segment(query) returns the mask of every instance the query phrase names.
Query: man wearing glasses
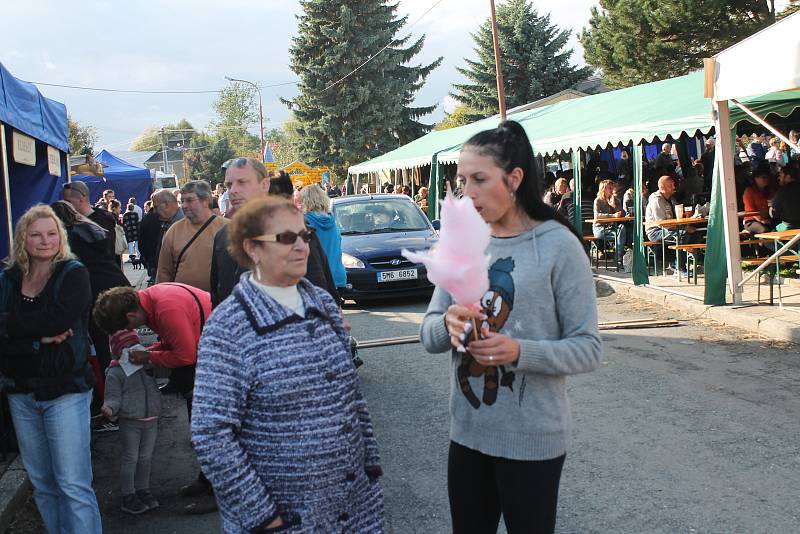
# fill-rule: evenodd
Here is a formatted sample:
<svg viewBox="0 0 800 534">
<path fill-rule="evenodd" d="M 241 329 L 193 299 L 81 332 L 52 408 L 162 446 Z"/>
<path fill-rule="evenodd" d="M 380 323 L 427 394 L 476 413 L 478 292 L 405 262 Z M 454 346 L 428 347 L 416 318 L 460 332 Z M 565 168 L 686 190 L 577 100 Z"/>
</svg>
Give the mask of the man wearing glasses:
<svg viewBox="0 0 800 534">
<path fill-rule="evenodd" d="M 225 184 L 229 197 L 229 209 L 233 211 L 241 207 L 250 199 L 269 194 L 271 182 L 269 174 L 263 164 L 256 159 L 240 157 L 226 161 L 223 165 L 225 172 Z M 214 238 L 210 280 L 212 305 L 215 307 L 231 294 L 241 275 L 247 269 L 237 264 L 228 251 L 228 236 L 226 228 L 222 228 Z M 315 285 L 328 291 L 338 303 L 340 299 L 327 260 L 318 238 L 314 234 L 309 243 L 310 252 L 308 256 L 306 278 Z"/>
<path fill-rule="evenodd" d="M 211 265 L 213 243 L 215 234 L 227 224 L 227 220 L 214 214 L 211 209 L 211 189 L 209 183 L 200 179 L 186 183 L 181 189 L 181 207 L 185 217 L 171 226 L 164 236 L 159 255 L 156 283 L 173 282 L 183 283 L 206 291 L 210 289 L 209 273 Z"/>
</svg>

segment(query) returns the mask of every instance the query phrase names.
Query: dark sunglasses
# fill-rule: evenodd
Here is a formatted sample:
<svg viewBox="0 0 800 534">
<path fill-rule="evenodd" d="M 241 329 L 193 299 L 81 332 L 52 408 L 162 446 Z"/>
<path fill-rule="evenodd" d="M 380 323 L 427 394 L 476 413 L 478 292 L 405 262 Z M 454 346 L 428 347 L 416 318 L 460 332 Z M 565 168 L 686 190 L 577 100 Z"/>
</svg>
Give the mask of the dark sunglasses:
<svg viewBox="0 0 800 534">
<path fill-rule="evenodd" d="M 313 230 L 306 229 L 301 231 L 298 233 L 287 231 L 277 234 L 266 234 L 251 238 L 253 241 L 268 242 L 275 242 L 286 245 L 293 245 L 296 241 L 298 237 L 306 243 L 310 242 L 314 233 Z"/>
<path fill-rule="evenodd" d="M 248 159 L 244 157 L 238 157 L 236 158 L 230 159 L 224 162 L 221 166 L 222 169 L 227 169 L 233 167 L 240 168 L 246 166 Z"/>
</svg>

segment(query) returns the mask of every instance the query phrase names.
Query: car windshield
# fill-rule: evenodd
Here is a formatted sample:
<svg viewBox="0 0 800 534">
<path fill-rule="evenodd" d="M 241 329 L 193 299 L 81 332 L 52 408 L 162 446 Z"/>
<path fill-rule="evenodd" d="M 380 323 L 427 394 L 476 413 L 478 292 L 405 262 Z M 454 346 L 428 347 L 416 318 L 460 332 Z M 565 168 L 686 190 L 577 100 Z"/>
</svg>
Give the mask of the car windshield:
<svg viewBox="0 0 800 534">
<path fill-rule="evenodd" d="M 373 199 L 362 202 L 353 202 L 343 203 L 334 206 L 334 215 L 342 235 L 367 234 L 371 233 L 394 232 L 417 231 L 430 229 L 427 219 L 415 204 L 411 201 L 384 199 Z"/>
</svg>

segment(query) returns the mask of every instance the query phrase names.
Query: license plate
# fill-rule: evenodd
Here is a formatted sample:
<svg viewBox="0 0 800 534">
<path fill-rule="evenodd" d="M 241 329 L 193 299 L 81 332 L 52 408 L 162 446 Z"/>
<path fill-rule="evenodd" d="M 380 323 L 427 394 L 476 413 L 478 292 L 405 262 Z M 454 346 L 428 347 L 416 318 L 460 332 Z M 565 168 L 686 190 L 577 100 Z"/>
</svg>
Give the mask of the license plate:
<svg viewBox="0 0 800 534">
<path fill-rule="evenodd" d="M 377 280 L 379 283 L 384 282 L 389 282 L 407 280 L 413 280 L 418 278 L 418 273 L 416 268 L 411 269 L 407 269 L 392 271 L 383 271 L 377 273 Z"/>
</svg>

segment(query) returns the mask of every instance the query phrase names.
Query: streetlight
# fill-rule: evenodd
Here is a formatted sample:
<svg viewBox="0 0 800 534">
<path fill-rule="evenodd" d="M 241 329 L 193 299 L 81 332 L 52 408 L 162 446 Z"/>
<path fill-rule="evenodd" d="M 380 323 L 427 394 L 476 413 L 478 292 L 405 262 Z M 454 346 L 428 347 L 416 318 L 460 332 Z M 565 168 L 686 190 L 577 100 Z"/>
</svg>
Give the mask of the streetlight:
<svg viewBox="0 0 800 534">
<path fill-rule="evenodd" d="M 261 158 L 263 159 L 265 143 L 264 140 L 263 115 L 263 111 L 262 98 L 260 89 L 257 84 L 247 80 L 233 78 L 225 75 L 225 79 L 231 82 L 239 82 L 248 84 L 254 87 L 258 93 L 259 97 L 259 110 L 260 130 L 261 152 Z"/>
</svg>

